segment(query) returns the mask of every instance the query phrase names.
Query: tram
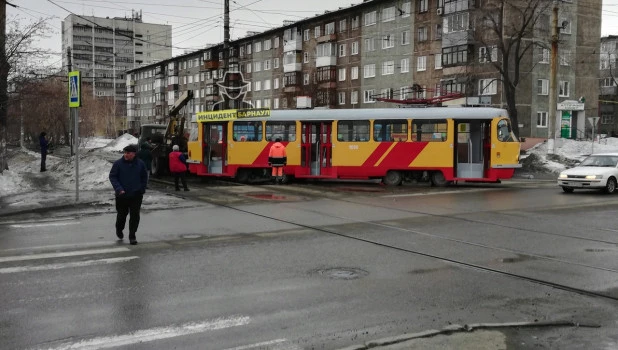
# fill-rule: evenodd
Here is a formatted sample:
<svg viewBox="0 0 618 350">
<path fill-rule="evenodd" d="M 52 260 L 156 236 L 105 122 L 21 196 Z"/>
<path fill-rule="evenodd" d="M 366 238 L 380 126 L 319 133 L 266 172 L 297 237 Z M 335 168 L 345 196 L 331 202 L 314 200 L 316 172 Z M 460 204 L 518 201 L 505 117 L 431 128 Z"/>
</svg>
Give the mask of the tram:
<svg viewBox="0 0 618 350">
<path fill-rule="evenodd" d="M 188 141 L 188 154 L 189 172 L 200 176 L 233 178 L 243 183 L 271 178 L 268 160 L 269 149 L 277 137 L 281 139 L 287 150 L 287 164 L 284 169 L 286 179 L 381 179 L 386 185 L 398 185 L 407 180 L 426 180 L 437 186 L 460 182 L 498 182 L 512 177 L 519 164 L 520 144 L 513 132 L 507 112 L 503 109 L 479 107 L 435 107 L 429 108 L 273 110 L 262 109 L 201 112 L 196 115 L 198 127 Z"/>
</svg>

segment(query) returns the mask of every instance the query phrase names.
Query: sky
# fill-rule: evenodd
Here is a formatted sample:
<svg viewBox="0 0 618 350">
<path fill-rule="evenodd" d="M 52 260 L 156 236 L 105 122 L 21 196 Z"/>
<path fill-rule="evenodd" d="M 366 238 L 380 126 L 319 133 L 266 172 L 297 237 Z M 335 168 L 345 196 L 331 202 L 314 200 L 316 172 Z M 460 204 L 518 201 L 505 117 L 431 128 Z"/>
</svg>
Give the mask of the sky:
<svg viewBox="0 0 618 350">
<path fill-rule="evenodd" d="M 49 18 L 54 33 L 48 38 L 39 43 L 40 46 L 51 50 L 56 53 L 58 65 L 61 60 L 61 21 L 70 14 L 104 17 L 130 17 L 132 9 L 142 11 L 144 22 L 172 25 L 172 43 L 174 56 L 182 54 L 187 50 L 202 49 L 209 43 L 219 43 L 223 41 L 223 0 L 187 0 L 181 1 L 160 0 L 8 0 L 17 7 L 6 6 L 8 18 L 14 15 L 25 21 L 31 21 L 40 18 Z M 246 35 L 246 31 L 262 31 L 281 26 L 284 20 L 298 20 L 340 8 L 360 3 L 364 0 L 230 0 L 231 39 L 235 39 Z M 618 0 L 603 0 L 602 35 L 618 35 Z"/>
</svg>

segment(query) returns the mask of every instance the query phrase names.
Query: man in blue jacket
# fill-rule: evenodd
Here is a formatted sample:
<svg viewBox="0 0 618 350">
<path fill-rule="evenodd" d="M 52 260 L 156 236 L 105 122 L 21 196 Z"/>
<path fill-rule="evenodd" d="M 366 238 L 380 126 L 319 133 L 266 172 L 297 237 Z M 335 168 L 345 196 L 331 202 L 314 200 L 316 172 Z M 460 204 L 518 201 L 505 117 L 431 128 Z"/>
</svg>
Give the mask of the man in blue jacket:
<svg viewBox="0 0 618 350">
<path fill-rule="evenodd" d="M 129 239 L 131 245 L 137 245 L 136 235 L 140 219 L 140 212 L 143 196 L 145 192 L 148 179 L 148 175 L 146 167 L 143 161 L 136 157 L 137 145 L 129 145 L 124 148 L 124 153 L 123 157 L 113 163 L 109 176 L 110 181 L 114 189 L 117 214 L 115 227 L 118 239 L 122 240 L 124 237 L 123 231 L 125 227 L 126 219 L 127 215 L 130 214 L 129 227 Z"/>
</svg>

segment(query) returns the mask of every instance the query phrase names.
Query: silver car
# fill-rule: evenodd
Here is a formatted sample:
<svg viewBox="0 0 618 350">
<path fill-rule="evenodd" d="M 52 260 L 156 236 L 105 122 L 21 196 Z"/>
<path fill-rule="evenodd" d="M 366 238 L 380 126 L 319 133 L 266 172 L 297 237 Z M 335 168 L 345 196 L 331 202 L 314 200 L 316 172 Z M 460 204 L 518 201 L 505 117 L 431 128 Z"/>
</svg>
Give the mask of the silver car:
<svg viewBox="0 0 618 350">
<path fill-rule="evenodd" d="M 618 168 L 618 153 L 605 153 L 603 154 L 593 154 L 584 159 L 579 165 L 561 172 L 557 181 L 558 185 L 562 187 L 563 191 L 567 193 L 571 193 L 576 189 L 599 189 L 603 190 L 607 193 L 613 193 L 617 190 Z"/>
</svg>

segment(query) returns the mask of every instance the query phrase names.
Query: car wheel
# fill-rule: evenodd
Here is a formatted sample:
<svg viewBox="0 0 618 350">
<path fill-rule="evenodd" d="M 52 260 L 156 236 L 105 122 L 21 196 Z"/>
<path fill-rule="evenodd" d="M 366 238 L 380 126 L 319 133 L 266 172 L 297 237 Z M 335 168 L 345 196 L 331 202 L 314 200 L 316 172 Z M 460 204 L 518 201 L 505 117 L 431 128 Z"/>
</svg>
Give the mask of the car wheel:
<svg viewBox="0 0 618 350">
<path fill-rule="evenodd" d="M 574 188 L 565 186 L 562 186 L 563 191 L 566 193 L 572 193 L 574 192 Z"/>
<path fill-rule="evenodd" d="M 614 177 L 610 177 L 607 182 L 605 189 L 605 192 L 609 194 L 611 194 L 615 192 L 617 187 L 617 182 L 615 178 Z"/>
</svg>

